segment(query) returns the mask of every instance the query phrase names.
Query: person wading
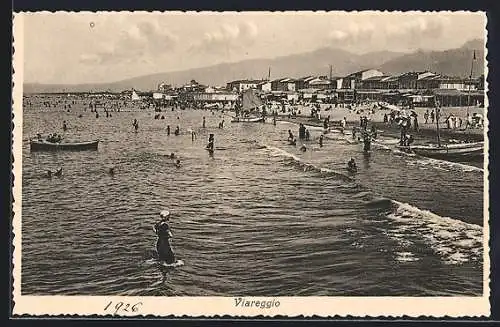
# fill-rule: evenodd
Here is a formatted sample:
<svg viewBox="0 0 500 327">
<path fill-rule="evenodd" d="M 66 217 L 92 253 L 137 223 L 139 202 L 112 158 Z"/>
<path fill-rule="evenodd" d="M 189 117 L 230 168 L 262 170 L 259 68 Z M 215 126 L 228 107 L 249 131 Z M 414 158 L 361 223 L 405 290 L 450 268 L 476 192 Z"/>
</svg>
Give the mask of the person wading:
<svg viewBox="0 0 500 327">
<path fill-rule="evenodd" d="M 170 211 L 165 210 L 160 212 L 160 221 L 154 225 L 154 230 L 158 238 L 156 246 L 157 250 L 158 256 L 159 261 L 163 263 L 170 264 L 175 263 L 175 255 L 170 244 L 170 240 L 173 236 L 170 230 L 169 223 Z"/>
</svg>

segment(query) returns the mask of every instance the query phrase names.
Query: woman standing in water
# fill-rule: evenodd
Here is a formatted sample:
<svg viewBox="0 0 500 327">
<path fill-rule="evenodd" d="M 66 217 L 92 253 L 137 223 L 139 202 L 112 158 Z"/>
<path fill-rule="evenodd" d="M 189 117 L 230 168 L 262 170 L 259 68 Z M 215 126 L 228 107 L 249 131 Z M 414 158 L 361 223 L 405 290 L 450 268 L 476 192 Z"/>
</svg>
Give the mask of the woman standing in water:
<svg viewBox="0 0 500 327">
<path fill-rule="evenodd" d="M 172 264 L 176 262 L 175 255 L 173 252 L 170 242 L 170 240 L 173 236 L 170 230 L 168 223 L 170 215 L 169 211 L 165 210 L 160 212 L 160 221 L 155 224 L 153 228 L 158 237 L 156 246 L 158 255 L 158 258 L 161 263 Z"/>
</svg>

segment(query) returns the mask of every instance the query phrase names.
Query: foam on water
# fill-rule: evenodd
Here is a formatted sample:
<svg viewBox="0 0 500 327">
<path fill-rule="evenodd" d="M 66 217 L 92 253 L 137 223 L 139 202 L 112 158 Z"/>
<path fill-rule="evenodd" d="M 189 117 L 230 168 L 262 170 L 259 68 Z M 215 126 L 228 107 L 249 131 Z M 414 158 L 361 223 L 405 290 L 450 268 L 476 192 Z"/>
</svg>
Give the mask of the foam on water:
<svg viewBox="0 0 500 327">
<path fill-rule="evenodd" d="M 423 158 L 418 160 L 417 160 L 419 164 L 424 166 L 429 165 L 436 167 L 467 172 L 478 172 L 483 173 L 485 169 L 477 167 L 460 163 L 441 160 L 429 158 Z"/>
<path fill-rule="evenodd" d="M 397 252 L 395 257 L 396 261 L 401 262 L 412 262 L 417 261 L 420 259 L 413 254 L 414 253 L 408 252 Z"/>
<path fill-rule="evenodd" d="M 394 223 L 388 233 L 389 237 L 397 241 L 404 247 L 410 247 L 412 239 L 416 236 L 426 242 L 431 248 L 441 259 L 445 264 L 460 264 L 468 262 L 479 262 L 482 258 L 483 227 L 477 225 L 468 223 L 448 217 L 442 217 L 429 211 L 420 209 L 409 204 L 392 200 L 396 207 L 391 214 L 387 215 Z"/>
<path fill-rule="evenodd" d="M 315 171 L 323 174 L 327 174 L 331 176 L 335 176 L 339 178 L 350 182 L 355 180 L 352 177 L 344 173 L 324 167 L 320 167 L 310 163 L 305 162 L 303 159 L 291 153 L 277 147 L 272 146 L 268 145 L 261 145 L 269 151 L 270 155 L 275 156 L 279 156 L 287 158 L 292 159 L 294 164 L 304 170 L 304 172 L 309 171 Z"/>
<path fill-rule="evenodd" d="M 369 190 L 364 189 L 352 197 L 366 200 L 366 206 L 371 208 L 390 211 L 387 216 L 393 221 L 392 228 L 388 232 L 388 236 L 399 244 L 404 250 L 399 249 L 395 254 L 395 260 L 401 262 L 410 262 L 420 260 L 410 249 L 415 244 L 411 240 L 416 237 L 424 241 L 441 259 L 445 264 L 459 264 L 469 262 L 476 262 L 482 259 L 482 244 L 483 230 L 481 226 L 464 222 L 453 218 L 440 216 L 430 211 L 420 209 L 410 204 L 400 202 L 382 197 L 377 197 Z M 331 174 L 353 182 L 352 177 L 327 168 L 322 168 L 306 162 L 301 158 L 287 151 L 273 146 L 263 145 L 270 155 L 292 159 L 294 163 L 306 171 L 311 170 Z M 444 169 L 436 165 L 435 169 Z"/>
</svg>

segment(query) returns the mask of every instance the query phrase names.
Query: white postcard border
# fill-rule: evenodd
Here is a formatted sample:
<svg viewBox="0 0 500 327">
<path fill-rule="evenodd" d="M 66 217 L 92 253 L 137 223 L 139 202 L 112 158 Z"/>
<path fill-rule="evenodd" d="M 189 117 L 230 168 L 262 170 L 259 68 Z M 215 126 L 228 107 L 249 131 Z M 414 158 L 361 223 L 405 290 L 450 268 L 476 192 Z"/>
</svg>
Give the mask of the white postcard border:
<svg viewBox="0 0 500 327">
<path fill-rule="evenodd" d="M 33 296 L 21 295 L 22 217 L 22 154 L 21 145 L 23 141 L 22 131 L 23 121 L 22 113 L 24 50 L 24 13 L 15 13 L 13 20 L 14 55 L 13 60 L 14 73 L 13 78 L 13 121 L 14 125 L 13 134 L 14 179 L 13 193 L 14 201 L 13 205 L 14 213 L 12 224 L 13 228 L 13 314 L 39 316 L 71 315 L 86 316 L 92 315 L 143 316 L 147 315 L 166 316 L 212 317 L 217 316 L 247 317 L 264 316 L 312 317 L 317 316 L 324 317 L 345 316 L 360 317 L 423 317 L 485 317 L 490 315 L 489 289 L 490 275 L 489 232 L 489 186 L 488 155 L 485 156 L 484 166 L 483 275 L 483 295 L 476 297 L 453 296 L 447 297 L 244 297 L 240 303 L 253 302 L 252 306 L 236 306 L 240 297 L 159 297 L 97 296 Z M 488 134 L 489 122 L 486 114 L 484 133 L 486 154 L 489 146 Z M 484 61 L 485 65 L 485 77 L 488 73 L 487 57 L 487 48 L 485 43 Z M 486 15 L 483 11 L 485 26 L 485 42 L 487 38 Z M 485 98 L 485 108 L 489 108 L 487 94 Z M 171 12 L 175 14 L 189 14 L 189 12 Z M 485 80 L 485 93 L 489 90 Z M 192 12 L 199 15 L 204 12 Z M 134 12 L 144 14 L 149 12 Z M 128 311 L 124 311 L 126 305 Z"/>
</svg>

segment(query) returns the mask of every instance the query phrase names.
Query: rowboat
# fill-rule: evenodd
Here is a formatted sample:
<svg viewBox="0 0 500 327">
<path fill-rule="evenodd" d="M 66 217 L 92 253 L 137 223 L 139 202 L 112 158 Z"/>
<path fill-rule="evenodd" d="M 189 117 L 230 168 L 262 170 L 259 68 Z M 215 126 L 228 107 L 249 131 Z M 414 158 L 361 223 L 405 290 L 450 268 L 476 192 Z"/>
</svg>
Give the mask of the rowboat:
<svg viewBox="0 0 500 327">
<path fill-rule="evenodd" d="M 262 122 L 263 118 L 261 117 L 247 117 L 249 118 L 243 117 L 235 117 L 230 121 L 233 122 Z"/>
<path fill-rule="evenodd" d="M 77 142 L 73 143 L 63 142 L 49 142 L 45 140 L 30 140 L 30 150 L 33 151 L 87 151 L 92 150 L 94 151 L 98 149 L 99 140 L 90 141 L 86 142 Z"/>
<path fill-rule="evenodd" d="M 473 143 L 454 144 L 440 145 L 432 145 L 400 146 L 399 149 L 409 152 L 412 152 L 418 155 L 422 156 L 436 159 L 451 160 L 462 160 L 464 161 L 484 157 L 484 142 L 475 142 Z"/>
</svg>

